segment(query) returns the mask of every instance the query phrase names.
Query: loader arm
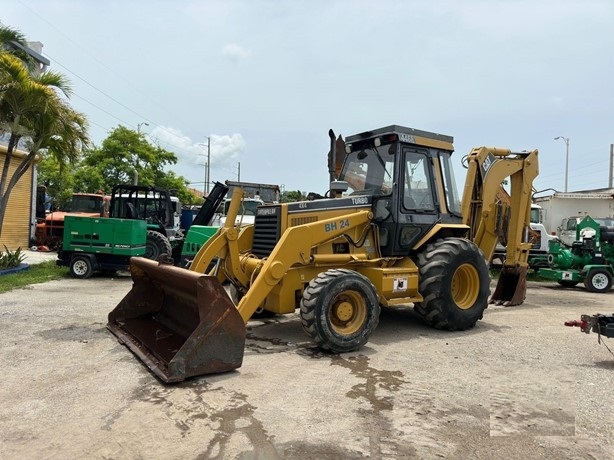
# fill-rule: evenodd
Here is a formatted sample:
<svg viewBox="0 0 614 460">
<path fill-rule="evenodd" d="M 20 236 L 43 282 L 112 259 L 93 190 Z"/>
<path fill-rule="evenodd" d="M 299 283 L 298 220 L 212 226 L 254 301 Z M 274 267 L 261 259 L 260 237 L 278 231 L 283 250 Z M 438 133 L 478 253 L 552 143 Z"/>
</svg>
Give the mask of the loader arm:
<svg viewBox="0 0 614 460">
<path fill-rule="evenodd" d="M 244 192 L 241 188 L 237 187 L 233 190 L 232 200 L 227 213 L 225 225 L 219 229 L 200 250 L 195 256 L 189 269 L 198 273 L 206 273 L 214 259 L 224 260 L 230 254 L 235 256 L 238 263 L 238 250 L 236 246 L 239 233 L 238 229 L 234 225 L 239 212 L 241 200 L 244 196 Z M 212 275 L 217 276 L 219 281 L 223 282 L 225 279 L 223 272 L 219 270 L 215 270 Z M 235 250 L 229 252 L 229 249 Z"/>
<path fill-rule="evenodd" d="M 339 237 L 357 227 L 367 225 L 373 217 L 371 210 L 364 210 L 349 214 L 295 227 L 289 227 L 283 234 L 273 251 L 264 263 L 257 276 L 251 285 L 246 295 L 242 298 L 237 307 L 240 314 L 246 323 L 263 302 L 274 286 L 278 284 L 291 267 L 298 264 L 307 265 L 311 263 L 311 252 L 313 247 Z"/>
<path fill-rule="evenodd" d="M 531 243 L 525 241 L 524 236 L 530 223 L 531 195 L 533 182 L 538 174 L 538 151 L 514 153 L 507 149 L 488 147 L 479 147 L 472 150 L 468 156 L 468 172 L 461 206 L 464 223 L 470 227 L 470 237 L 483 252 L 486 258 L 490 261 L 500 236 L 502 219 L 501 210 L 509 209 L 510 214 L 506 238 L 506 255 L 497 287 L 491 300 L 510 305 L 522 304 L 526 290 L 526 275 L 528 268 L 528 259 Z M 508 176 L 510 180 L 510 191 L 508 204 L 501 197 L 501 184 Z"/>
<path fill-rule="evenodd" d="M 246 323 L 291 267 L 298 264 L 307 265 L 311 263 L 311 253 L 314 246 L 330 241 L 359 226 L 368 224 L 374 216 L 370 210 L 364 210 L 286 229 L 271 254 L 260 262 L 258 269 L 247 272 L 240 258 L 241 253 L 248 248 L 242 243 L 243 234 L 252 235 L 249 227 L 240 232 L 233 226 L 243 194 L 239 189 L 235 189 L 229 209 L 226 223 L 196 255 L 189 269 L 204 274 L 216 257 L 223 263 L 224 269 L 209 273 L 217 278 L 221 283 L 230 277 L 236 283 L 242 286 L 249 286 L 247 293 L 240 301 L 237 306 L 239 312 Z M 252 275 L 256 270 L 259 274 L 252 280 Z"/>
</svg>

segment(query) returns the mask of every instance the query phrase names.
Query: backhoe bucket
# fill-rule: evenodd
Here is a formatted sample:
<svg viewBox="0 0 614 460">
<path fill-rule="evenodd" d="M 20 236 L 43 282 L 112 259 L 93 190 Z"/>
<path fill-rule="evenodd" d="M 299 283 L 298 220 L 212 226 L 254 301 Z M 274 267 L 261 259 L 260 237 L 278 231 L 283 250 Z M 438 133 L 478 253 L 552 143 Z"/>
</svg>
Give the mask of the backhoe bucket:
<svg viewBox="0 0 614 460">
<path fill-rule="evenodd" d="M 490 303 L 495 303 L 499 305 L 509 306 L 513 306 L 522 304 L 526 297 L 526 284 L 528 267 L 512 266 L 504 266 L 501 270 L 498 282 L 495 291 L 490 299 Z"/>
<path fill-rule="evenodd" d="M 154 374 L 167 383 L 178 382 L 193 376 L 225 372 L 240 367 L 243 359 L 246 331 L 244 322 L 225 290 L 216 278 L 140 257 L 134 257 L 129 261 L 133 283 L 132 289 L 108 315 L 108 329 L 149 367 Z"/>
</svg>

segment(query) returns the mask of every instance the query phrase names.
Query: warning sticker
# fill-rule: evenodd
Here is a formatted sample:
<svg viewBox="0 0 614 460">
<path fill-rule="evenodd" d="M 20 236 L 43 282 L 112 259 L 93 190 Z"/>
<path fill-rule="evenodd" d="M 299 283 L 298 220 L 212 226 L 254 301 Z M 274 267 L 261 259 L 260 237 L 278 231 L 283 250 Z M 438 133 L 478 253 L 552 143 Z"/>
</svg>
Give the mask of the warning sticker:
<svg viewBox="0 0 614 460">
<path fill-rule="evenodd" d="M 393 290 L 394 292 L 405 291 L 407 290 L 408 282 L 408 278 L 395 278 L 393 282 Z"/>
</svg>

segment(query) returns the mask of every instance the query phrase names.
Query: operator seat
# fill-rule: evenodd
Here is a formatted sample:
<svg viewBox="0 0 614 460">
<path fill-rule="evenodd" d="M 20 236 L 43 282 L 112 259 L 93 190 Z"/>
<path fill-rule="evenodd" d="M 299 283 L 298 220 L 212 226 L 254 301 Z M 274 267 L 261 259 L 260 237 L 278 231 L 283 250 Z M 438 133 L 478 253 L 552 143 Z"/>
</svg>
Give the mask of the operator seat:
<svg viewBox="0 0 614 460">
<path fill-rule="evenodd" d="M 125 214 L 127 219 L 139 219 L 138 211 L 137 210 L 133 204 L 128 202 L 125 206 Z"/>
</svg>

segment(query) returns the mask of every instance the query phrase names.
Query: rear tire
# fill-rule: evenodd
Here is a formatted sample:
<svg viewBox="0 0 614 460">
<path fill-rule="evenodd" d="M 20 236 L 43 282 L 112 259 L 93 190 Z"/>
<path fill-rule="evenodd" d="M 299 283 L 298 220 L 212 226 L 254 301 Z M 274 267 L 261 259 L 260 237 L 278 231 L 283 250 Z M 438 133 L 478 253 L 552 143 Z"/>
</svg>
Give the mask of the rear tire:
<svg viewBox="0 0 614 460">
<path fill-rule="evenodd" d="M 172 254 L 172 249 L 171 245 L 169 241 L 165 236 L 158 232 L 153 230 L 147 230 L 146 248 L 144 257 L 148 259 L 157 261 L 162 254 L 166 254 L 170 257 Z"/>
<path fill-rule="evenodd" d="M 422 303 L 416 303 L 414 309 L 431 327 L 453 331 L 470 329 L 481 319 L 487 306 L 490 293 L 490 277 L 487 262 L 481 250 L 471 241 L 459 238 L 447 238 L 430 243 L 418 256 L 418 262 L 420 278 L 419 290 L 424 299 Z"/>
<path fill-rule="evenodd" d="M 86 279 L 91 277 L 93 273 L 93 267 L 90 258 L 83 256 L 74 256 L 71 260 L 69 268 L 71 275 L 76 278 L 82 279 Z"/>
<path fill-rule="evenodd" d="M 379 322 L 380 307 L 378 295 L 375 288 L 368 278 L 354 271 L 346 269 L 332 269 L 320 274 L 312 280 L 304 291 L 300 304 L 300 313 L 303 329 L 316 343 L 322 349 L 336 353 L 341 353 L 356 350 L 366 343 Z"/>
<path fill-rule="evenodd" d="M 607 269 L 602 268 L 598 268 L 590 271 L 584 280 L 584 284 L 587 290 L 597 293 L 602 293 L 606 292 L 610 290 L 612 286 L 612 277 L 610 273 Z"/>
</svg>

